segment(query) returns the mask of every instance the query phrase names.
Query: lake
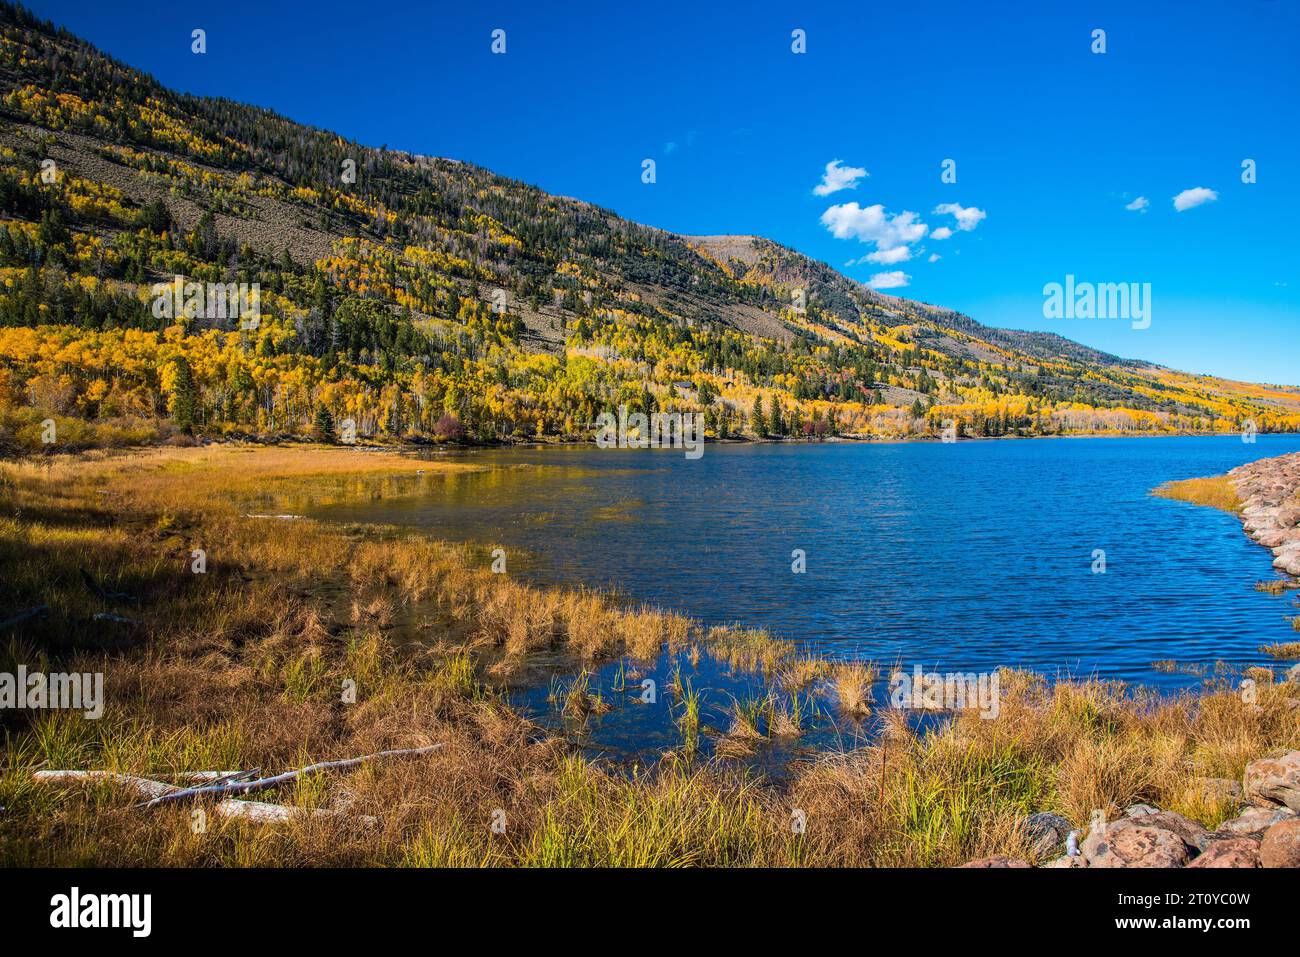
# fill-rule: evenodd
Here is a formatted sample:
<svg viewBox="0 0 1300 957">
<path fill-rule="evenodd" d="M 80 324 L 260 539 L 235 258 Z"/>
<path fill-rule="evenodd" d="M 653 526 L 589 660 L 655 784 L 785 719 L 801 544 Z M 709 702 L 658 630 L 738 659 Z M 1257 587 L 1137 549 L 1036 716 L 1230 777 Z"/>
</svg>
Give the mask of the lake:
<svg viewBox="0 0 1300 957">
<path fill-rule="evenodd" d="M 1248 540 L 1231 514 L 1150 496 L 1150 489 L 1168 480 L 1220 473 L 1250 460 L 1300 450 L 1300 436 L 1262 435 L 1251 445 L 1236 437 L 1096 438 L 880 444 L 710 445 L 702 458 L 688 461 L 680 451 L 569 447 L 474 451 L 454 456 L 488 471 L 422 476 L 419 489 L 392 488 L 347 502 L 298 503 L 305 512 L 327 520 L 417 526 L 438 537 L 505 547 L 509 571 L 543 583 L 586 584 L 620 590 L 631 599 L 678 610 L 712 624 L 738 622 L 805 643 L 822 655 L 967 671 L 1012 666 L 1077 676 L 1096 675 L 1164 686 L 1195 684 L 1195 677 L 1154 670 L 1152 661 L 1255 663 L 1260 643 L 1290 639 L 1291 599 L 1255 592 L 1254 582 L 1275 577 L 1269 552 Z M 795 548 L 806 555 L 806 573 L 791 571 Z M 1094 550 L 1104 550 L 1105 572 L 1095 574 Z"/>
</svg>

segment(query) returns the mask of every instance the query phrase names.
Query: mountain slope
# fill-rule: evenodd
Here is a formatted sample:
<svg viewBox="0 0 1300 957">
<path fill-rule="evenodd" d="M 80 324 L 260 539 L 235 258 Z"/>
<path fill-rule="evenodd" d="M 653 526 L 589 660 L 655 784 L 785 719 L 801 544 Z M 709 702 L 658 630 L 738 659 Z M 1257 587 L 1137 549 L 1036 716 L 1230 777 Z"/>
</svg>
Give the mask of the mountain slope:
<svg viewBox="0 0 1300 957">
<path fill-rule="evenodd" d="M 95 442 L 96 423 L 132 424 L 131 436 L 162 418 L 204 433 L 328 431 L 330 419 L 352 418 L 360 434 L 417 437 L 587 437 L 597 412 L 610 408 L 703 410 L 710 434 L 933 436 L 950 420 L 965 435 L 1232 429 L 1249 417 L 1262 429 L 1300 426 L 1300 389 L 1252 387 L 1119 359 L 1050 334 L 990 329 L 959 313 L 875 292 L 794 251 L 757 237 L 685 237 L 633 223 L 587 203 L 554 196 L 470 164 L 366 147 L 240 103 L 180 95 L 15 7 L 0 4 L 0 422 L 8 444 L 31 445 L 38 416 L 52 415 L 67 434 Z M 178 276 L 187 282 L 257 284 L 260 319 L 158 315 L 158 289 Z"/>
</svg>

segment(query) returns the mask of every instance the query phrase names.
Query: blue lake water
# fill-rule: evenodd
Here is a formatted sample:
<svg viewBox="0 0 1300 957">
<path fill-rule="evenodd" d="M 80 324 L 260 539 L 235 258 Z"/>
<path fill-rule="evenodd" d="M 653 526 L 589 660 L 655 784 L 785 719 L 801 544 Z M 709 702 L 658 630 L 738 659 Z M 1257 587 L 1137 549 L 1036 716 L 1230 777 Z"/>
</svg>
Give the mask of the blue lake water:
<svg viewBox="0 0 1300 957">
<path fill-rule="evenodd" d="M 1153 670 L 1152 661 L 1247 664 L 1269 660 L 1257 651 L 1263 643 L 1292 640 L 1293 598 L 1256 592 L 1255 582 L 1276 577 L 1269 552 L 1248 540 L 1235 516 L 1150 495 L 1164 481 L 1215 474 L 1254 459 L 1300 450 L 1300 436 L 1261 435 L 1253 445 L 1237 437 L 1103 438 L 937 443 L 708 446 L 702 458 L 688 461 L 680 451 L 603 450 L 587 447 L 471 451 L 454 458 L 489 467 L 483 472 L 428 475 L 347 503 L 300 503 L 305 512 L 331 520 L 417 526 L 437 537 L 506 547 L 510 573 L 541 582 L 615 587 L 631 599 L 678 610 L 711 624 L 737 622 L 804 643 L 827 657 L 966 671 L 1024 666 L 1053 675 L 1098 675 L 1172 689 L 1200 683 L 1193 674 Z M 805 552 L 807 573 L 792 573 L 792 550 Z M 1093 573 L 1096 549 L 1105 551 L 1105 574 Z"/>
</svg>

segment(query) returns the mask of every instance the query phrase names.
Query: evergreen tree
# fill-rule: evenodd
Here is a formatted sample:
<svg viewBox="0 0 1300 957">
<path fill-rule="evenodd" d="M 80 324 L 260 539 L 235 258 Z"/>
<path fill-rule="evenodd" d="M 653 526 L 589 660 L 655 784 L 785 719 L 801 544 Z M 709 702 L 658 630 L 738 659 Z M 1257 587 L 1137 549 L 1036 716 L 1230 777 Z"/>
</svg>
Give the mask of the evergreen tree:
<svg viewBox="0 0 1300 957">
<path fill-rule="evenodd" d="M 199 399 L 191 367 L 185 357 L 178 357 L 173 360 L 175 372 L 173 389 L 172 414 L 177 427 L 188 434 L 192 434 L 198 419 L 199 409 Z"/>
<path fill-rule="evenodd" d="M 172 219 L 167 205 L 158 198 L 147 203 L 141 210 L 138 217 L 138 222 L 141 227 L 159 235 L 170 231 L 172 224 Z"/>
<path fill-rule="evenodd" d="M 336 436 L 334 418 L 326 406 L 318 403 L 314 416 L 312 432 L 312 436 L 316 441 L 333 445 L 336 441 Z"/>
<path fill-rule="evenodd" d="M 784 414 L 781 404 L 778 398 L 774 397 L 772 401 L 770 417 L 770 430 L 774 436 L 782 436 L 786 434 L 786 428 Z"/>
<path fill-rule="evenodd" d="M 749 423 L 751 432 L 756 436 L 761 437 L 767 435 L 767 425 L 764 413 L 763 404 L 761 395 L 756 395 L 750 417 Z"/>
</svg>

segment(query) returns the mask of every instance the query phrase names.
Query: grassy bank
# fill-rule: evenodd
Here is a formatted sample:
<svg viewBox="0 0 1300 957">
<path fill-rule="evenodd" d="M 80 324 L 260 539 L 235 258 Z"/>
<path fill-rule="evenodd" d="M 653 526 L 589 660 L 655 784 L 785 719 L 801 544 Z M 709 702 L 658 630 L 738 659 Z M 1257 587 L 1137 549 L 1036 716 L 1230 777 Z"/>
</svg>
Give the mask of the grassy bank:
<svg viewBox="0 0 1300 957">
<path fill-rule="evenodd" d="M 1154 494 L 1167 498 L 1215 508 L 1235 514 L 1240 512 L 1243 504 L 1229 476 L 1221 475 L 1211 477 L 1195 478 L 1167 483 L 1154 490 Z"/>
<path fill-rule="evenodd" d="M 104 673 L 107 703 L 100 721 L 67 711 L 1 711 L 0 864 L 219 865 L 949 865 L 989 854 L 1029 855 L 1016 821 L 1029 812 L 1054 809 L 1081 827 L 1095 808 L 1112 814 L 1138 800 L 1173 809 L 1213 826 L 1233 809 L 1206 799 L 1198 777 L 1240 777 L 1246 761 L 1300 742 L 1297 686 L 1261 680 L 1256 704 L 1244 703 L 1225 681 L 1201 694 L 1163 699 L 1097 681 L 1055 683 L 1021 672 L 1003 672 L 1000 717 L 989 721 L 963 711 L 941 730 L 918 736 L 896 712 L 868 715 L 872 670 L 803 659 L 792 645 L 749 630 L 707 629 L 667 611 L 627 608 L 588 590 L 540 590 L 491 572 L 488 550 L 443 544 L 406 530 L 325 525 L 282 516 L 283 501 L 307 488 L 342 496 L 387 481 L 397 493 L 452 465 L 343 449 L 218 447 L 68 457 L 0 464 L 0 561 L 6 569 L 0 619 L 45 605 L 46 611 L 0 630 L 0 673 L 17 668 Z M 511 710 L 504 692 L 540 657 L 562 656 L 580 668 L 625 658 L 630 668 L 663 654 L 677 655 L 685 675 L 664 696 L 679 715 L 683 740 L 651 768 L 629 769 L 591 760 Z M 433 744 L 441 750 L 310 777 L 258 796 L 266 802 L 333 812 L 269 826 L 210 815 L 198 834 L 190 803 L 142 811 L 136 796 L 110 784 L 51 786 L 32 779 L 36 769 L 107 769 L 166 781 L 184 772 L 259 768 L 272 773 L 318 761 Z M 847 727 L 864 718 L 882 723 L 873 745 L 802 762 L 777 784 L 753 776 L 739 758 L 800 727 L 776 706 L 797 688 L 819 696 Z M 719 758 L 700 760 L 691 737 L 713 732 L 691 716 L 691 667 L 703 655 L 760 674 L 772 694 L 761 702 L 739 702 Z M 194 573 L 195 549 L 203 550 L 207 571 Z"/>
</svg>

